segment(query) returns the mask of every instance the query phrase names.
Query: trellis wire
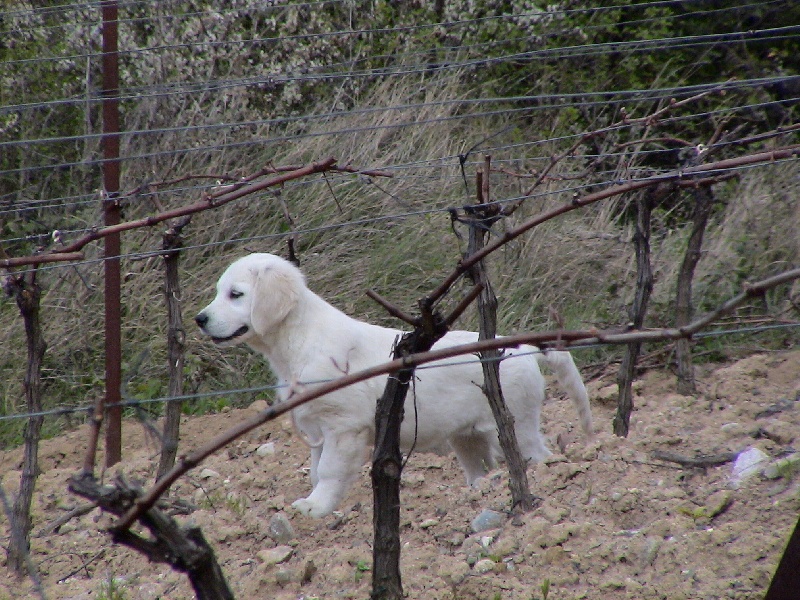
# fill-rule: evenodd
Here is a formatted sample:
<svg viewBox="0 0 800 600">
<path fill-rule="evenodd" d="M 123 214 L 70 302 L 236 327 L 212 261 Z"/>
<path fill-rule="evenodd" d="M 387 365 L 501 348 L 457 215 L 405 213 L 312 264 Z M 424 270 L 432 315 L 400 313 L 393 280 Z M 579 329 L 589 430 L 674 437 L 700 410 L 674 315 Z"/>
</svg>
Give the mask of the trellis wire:
<svg viewBox="0 0 800 600">
<path fill-rule="evenodd" d="M 109 406 L 120 406 L 126 408 L 179 401 L 192 400 L 201 400 L 210 398 L 250 394 L 275 391 L 288 388 L 289 384 L 273 384 L 241 388 L 233 388 L 169 397 L 168 396 L 148 399 L 127 399 Z M 757 334 L 769 331 L 800 329 L 800 323 L 779 323 L 773 324 L 715 330 L 697 333 L 692 338 L 703 339 L 720 337 L 739 334 Z M 0 422 L 24 419 L 40 416 L 59 416 L 84 413 L 90 415 L 95 405 L 87 405 L 78 407 L 63 407 L 35 412 L 0 415 Z M 476 357 L 465 360 L 443 362 L 418 366 L 416 370 L 438 369 L 468 363 L 479 363 L 489 361 L 502 361 L 509 357 L 484 359 Z M 569 345 L 569 351 L 576 351 L 605 347 L 610 345 L 602 342 Z M 295 385 L 308 386 L 330 382 L 336 379 L 322 379 L 307 381 L 300 381 Z M 544 353 L 549 350 L 534 350 L 514 354 L 514 358 Z"/>
</svg>

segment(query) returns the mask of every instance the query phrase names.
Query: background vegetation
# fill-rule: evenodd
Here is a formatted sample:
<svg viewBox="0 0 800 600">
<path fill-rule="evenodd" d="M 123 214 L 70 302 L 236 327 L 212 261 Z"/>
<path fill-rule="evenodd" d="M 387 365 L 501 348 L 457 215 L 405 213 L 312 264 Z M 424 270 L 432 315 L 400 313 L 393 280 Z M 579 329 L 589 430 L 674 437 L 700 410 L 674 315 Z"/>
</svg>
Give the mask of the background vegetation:
<svg viewBox="0 0 800 600">
<path fill-rule="evenodd" d="M 391 170 L 392 179 L 334 175 L 299 181 L 194 218 L 185 232 L 182 275 L 188 347 L 189 412 L 251 402 L 259 393 L 235 391 L 270 382 L 264 363 L 244 349 L 220 351 L 198 337 L 189 319 L 211 299 L 214 280 L 229 261 L 251 250 L 285 253 L 287 236 L 292 235 L 312 288 L 351 315 L 388 325 L 397 324 L 363 294 L 369 287 L 407 310 L 450 271 L 466 245 L 455 233 L 447 208 L 475 202 L 474 172 L 486 153 L 493 157 L 492 199 L 511 203 L 527 190 L 533 174 L 587 132 L 647 114 L 706 89 L 726 87 L 670 113 L 658 126 L 622 126 L 586 140 L 498 231 L 588 189 L 681 167 L 693 157 L 686 152 L 724 132 L 715 160 L 744 152 L 734 141 L 796 123 L 800 84 L 800 6 L 791 0 L 760 2 L 704 0 L 677 2 L 567 1 L 548 6 L 531 0 L 493 1 L 261 3 L 176 0 L 120 3 L 123 189 L 193 174 L 246 175 L 268 165 L 300 164 L 334 155 L 340 164 Z M 99 6 L 53 2 L 4 2 L 0 27 L 0 250 L 17 257 L 76 238 L 101 224 Z M 500 328 L 506 332 L 554 328 L 559 314 L 570 328 L 626 324 L 635 278 L 629 198 L 594 206 L 547 224 L 505 248 L 490 263 L 500 302 Z M 800 246 L 797 161 L 741 170 L 736 178 L 715 187 L 716 206 L 695 284 L 696 311 L 708 310 L 740 289 L 741 284 L 797 265 Z M 44 293 L 46 401 L 49 407 L 88 405 L 103 390 L 102 247 L 91 245 L 83 262 L 40 270 Z M 123 237 L 125 398 L 158 399 L 166 393 L 166 316 L 162 294 L 161 228 Z M 656 209 L 652 246 L 657 283 L 647 325 L 672 325 L 675 277 L 688 236 L 689 194 L 674 194 Z M 24 332 L 13 301 L 0 302 L 0 416 L 23 411 Z M 191 180 L 125 197 L 124 218 L 134 218 L 193 201 L 217 181 Z M 707 338 L 700 351 L 713 359 L 796 343 L 797 329 L 779 329 L 766 334 Z M 757 324 L 797 321 L 800 288 L 780 289 L 739 313 L 738 320 Z M 24 420 L 0 420 L 0 445 L 18 444 Z M 584 366 L 614 361 L 616 350 L 589 349 L 575 355 Z M 46 419 L 51 433 L 82 420 L 81 413 Z M 747 148 L 754 151 L 775 143 L 768 138 Z M 670 366 L 668 351 L 657 362 Z"/>
</svg>

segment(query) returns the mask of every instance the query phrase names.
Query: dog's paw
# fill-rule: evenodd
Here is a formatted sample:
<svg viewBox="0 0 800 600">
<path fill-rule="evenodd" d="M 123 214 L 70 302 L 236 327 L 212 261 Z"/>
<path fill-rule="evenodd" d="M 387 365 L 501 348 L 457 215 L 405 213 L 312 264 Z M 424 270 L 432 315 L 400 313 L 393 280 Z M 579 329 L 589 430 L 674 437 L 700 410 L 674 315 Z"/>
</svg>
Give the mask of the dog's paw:
<svg viewBox="0 0 800 600">
<path fill-rule="evenodd" d="M 301 498 L 292 503 L 293 508 L 302 514 L 314 518 L 321 518 L 331 513 L 334 509 L 320 504 L 309 498 Z"/>
</svg>

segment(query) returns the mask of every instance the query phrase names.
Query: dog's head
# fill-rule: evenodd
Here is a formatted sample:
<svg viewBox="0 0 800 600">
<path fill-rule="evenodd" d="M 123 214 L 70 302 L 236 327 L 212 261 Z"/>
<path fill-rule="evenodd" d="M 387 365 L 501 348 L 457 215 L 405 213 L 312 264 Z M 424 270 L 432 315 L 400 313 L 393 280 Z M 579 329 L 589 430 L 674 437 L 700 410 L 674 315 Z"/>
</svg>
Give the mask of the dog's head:
<svg viewBox="0 0 800 600">
<path fill-rule="evenodd" d="M 194 318 L 202 331 L 218 344 L 228 346 L 250 341 L 257 337 L 266 337 L 278 327 L 297 304 L 300 295 L 305 287 L 304 276 L 294 265 L 276 255 L 255 253 L 237 260 L 228 267 L 217 282 L 215 299 Z"/>
</svg>

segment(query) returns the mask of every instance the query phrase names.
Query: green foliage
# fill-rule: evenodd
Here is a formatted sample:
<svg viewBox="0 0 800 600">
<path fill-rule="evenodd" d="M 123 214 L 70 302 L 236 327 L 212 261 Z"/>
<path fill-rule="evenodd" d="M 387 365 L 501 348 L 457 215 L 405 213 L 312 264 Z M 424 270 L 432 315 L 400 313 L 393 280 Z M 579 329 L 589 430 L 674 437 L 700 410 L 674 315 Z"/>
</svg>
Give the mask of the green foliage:
<svg viewBox="0 0 800 600">
<path fill-rule="evenodd" d="M 550 586 L 550 580 L 547 578 L 545 578 L 542 583 L 541 586 L 541 591 L 543 600 L 547 600 L 548 596 L 549 596 Z"/>
<path fill-rule="evenodd" d="M 358 560 L 354 566 L 355 571 L 354 578 L 357 583 L 361 581 L 367 572 L 368 573 L 371 569 L 370 563 L 365 560 Z"/>
<path fill-rule="evenodd" d="M 784 479 L 789 482 L 792 482 L 800 472 L 800 458 L 795 454 L 779 460 L 774 463 L 775 476 Z"/>
<path fill-rule="evenodd" d="M 39 201 L 53 196 L 55 190 L 62 197 L 83 193 L 88 189 L 81 185 L 89 172 L 81 162 L 98 150 L 96 141 L 75 139 L 85 132 L 86 122 L 97 119 L 98 111 L 84 113 L 84 107 L 76 103 L 52 103 L 57 99 L 80 97 L 84 91 L 87 64 L 77 55 L 89 53 L 89 27 L 76 24 L 67 35 L 50 36 L 50 28 L 59 26 L 58 11 L 33 11 L 10 10 L 0 17 L 0 106 L 28 105 L 34 108 L 0 111 L 0 140 L 40 140 L 57 137 L 59 141 L 35 142 L 5 147 L 0 155 L 0 208 L 12 208 L 17 211 L 15 219 L 0 219 L 0 239 L 16 241 L 4 243 L 5 250 L 15 254 L 28 254 L 41 242 L 35 235 L 58 228 L 66 229 L 76 224 L 69 212 L 50 205 L 45 209 L 38 207 Z M 87 7 L 78 7 L 61 17 L 85 23 L 90 12 Z M 48 168 L 55 163 L 75 163 L 75 167 L 56 169 Z M 60 3 L 47 1 L 41 8 Z M 65 57 L 55 61 L 43 59 L 59 56 Z"/>
<path fill-rule="evenodd" d="M 129 594 L 123 580 L 116 578 L 109 574 L 107 580 L 101 583 L 96 598 L 99 600 L 128 600 Z"/>
</svg>

